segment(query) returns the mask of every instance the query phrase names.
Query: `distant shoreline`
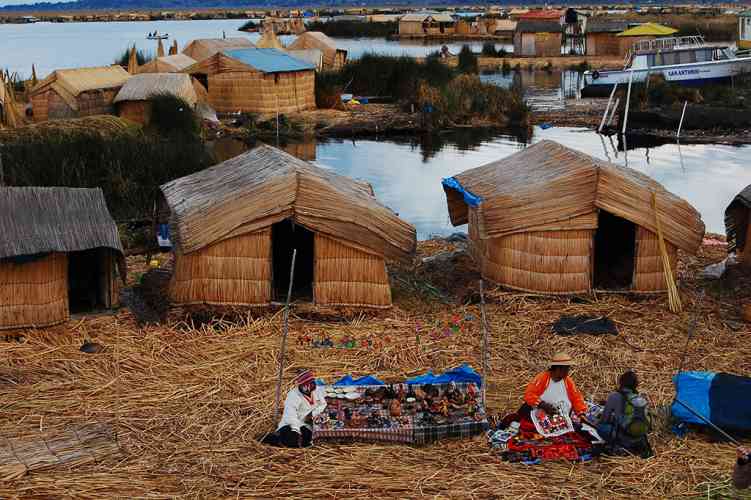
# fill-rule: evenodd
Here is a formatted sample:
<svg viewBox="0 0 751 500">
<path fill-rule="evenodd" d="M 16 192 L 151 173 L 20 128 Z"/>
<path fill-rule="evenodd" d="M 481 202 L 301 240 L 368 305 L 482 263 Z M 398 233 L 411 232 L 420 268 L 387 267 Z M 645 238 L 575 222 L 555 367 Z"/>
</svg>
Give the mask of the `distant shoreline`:
<svg viewBox="0 0 751 500">
<path fill-rule="evenodd" d="M 66 10 L 38 11 L 34 10 L 0 11 L 0 24 L 33 24 L 24 20 L 25 15 L 35 18 L 40 22 L 64 23 L 69 22 L 136 22 L 169 21 L 224 20 L 238 20 L 259 19 L 268 13 L 264 11 L 256 11 L 252 9 L 223 9 L 211 8 L 189 9 L 145 9 L 111 10 Z"/>
</svg>

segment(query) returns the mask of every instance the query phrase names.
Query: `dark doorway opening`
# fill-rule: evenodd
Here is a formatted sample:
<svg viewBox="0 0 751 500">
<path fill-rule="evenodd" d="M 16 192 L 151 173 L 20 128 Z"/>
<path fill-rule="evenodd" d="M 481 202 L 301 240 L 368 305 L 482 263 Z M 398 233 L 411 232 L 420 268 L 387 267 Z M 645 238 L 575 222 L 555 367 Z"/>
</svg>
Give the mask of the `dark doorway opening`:
<svg viewBox="0 0 751 500">
<path fill-rule="evenodd" d="M 289 285 L 290 271 L 293 250 L 297 248 L 292 296 L 293 300 L 313 301 L 314 260 L 314 233 L 301 226 L 288 219 L 272 225 L 272 253 L 274 298 L 278 301 L 285 301 Z"/>
<path fill-rule="evenodd" d="M 209 86 L 208 79 L 208 75 L 206 74 L 201 73 L 197 73 L 193 75 L 192 76 L 208 91 Z"/>
<path fill-rule="evenodd" d="M 594 271 L 593 282 L 595 288 L 618 290 L 630 288 L 632 284 L 635 264 L 636 226 L 631 222 L 601 210 L 598 217 L 598 228 L 595 235 L 594 250 Z"/>
<path fill-rule="evenodd" d="M 88 312 L 108 307 L 104 301 L 105 293 L 104 286 L 104 264 L 101 252 L 97 249 L 68 253 L 68 286 L 69 308 L 72 314 Z"/>
</svg>

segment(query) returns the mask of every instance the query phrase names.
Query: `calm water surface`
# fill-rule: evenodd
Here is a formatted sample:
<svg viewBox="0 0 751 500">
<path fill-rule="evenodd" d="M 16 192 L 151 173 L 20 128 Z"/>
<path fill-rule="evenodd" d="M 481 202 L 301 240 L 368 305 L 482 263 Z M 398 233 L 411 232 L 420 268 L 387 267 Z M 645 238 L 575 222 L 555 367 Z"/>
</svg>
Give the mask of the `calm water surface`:
<svg viewBox="0 0 751 500">
<path fill-rule="evenodd" d="M 229 37 L 244 37 L 254 41 L 261 37 L 256 33 L 244 33 L 237 30 L 246 20 L 202 20 L 194 21 L 114 22 L 67 23 L 0 24 L 0 67 L 25 76 L 30 76 L 32 62 L 36 65 L 37 75 L 42 77 L 57 69 L 111 64 L 126 48 L 134 44 L 147 52 L 156 53 L 157 42 L 144 39 L 146 34 L 155 30 L 171 35 L 166 47 L 176 38 L 181 50 L 192 38 L 221 38 L 224 32 Z M 337 39 L 338 46 L 349 51 L 349 57 L 356 58 L 367 52 L 394 55 L 424 56 L 439 49 L 443 43 L 424 44 L 419 41 L 390 41 L 383 39 L 345 39 Z M 450 43 L 449 47 L 452 52 L 459 52 L 462 43 Z M 473 50 L 480 51 L 483 43 L 469 43 Z M 295 36 L 281 36 L 283 43 L 290 43 Z M 500 44 L 496 47 L 510 50 L 510 46 Z"/>
<path fill-rule="evenodd" d="M 475 134 L 469 138 L 447 137 L 444 143 L 412 141 L 376 140 L 334 141 L 317 144 L 315 163 L 346 175 L 366 180 L 372 184 L 379 199 L 417 227 L 419 238 L 426 238 L 433 234 L 449 234 L 456 230 L 449 223 L 441 179 L 506 156 L 527 146 L 523 141 L 511 136 L 479 137 Z M 723 212 L 726 206 L 741 189 L 751 183 L 751 165 L 748 161 L 751 146 L 738 147 L 718 145 L 669 145 L 648 149 L 636 149 L 628 152 L 628 165 L 654 178 L 674 193 L 690 202 L 702 215 L 708 231 L 724 234 Z M 607 154 L 599 135 L 587 130 L 570 128 L 555 128 L 544 130 L 536 128 L 530 142 L 551 139 L 599 158 L 608 159 L 625 166 L 626 159 L 622 151 L 616 158 L 609 142 Z"/>
</svg>

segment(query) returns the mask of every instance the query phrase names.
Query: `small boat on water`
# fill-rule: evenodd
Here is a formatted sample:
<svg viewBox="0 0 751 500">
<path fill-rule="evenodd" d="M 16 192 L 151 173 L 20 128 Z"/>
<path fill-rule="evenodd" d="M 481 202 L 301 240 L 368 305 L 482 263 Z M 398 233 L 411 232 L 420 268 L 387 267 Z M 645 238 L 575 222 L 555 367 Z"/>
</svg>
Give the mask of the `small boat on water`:
<svg viewBox="0 0 751 500">
<path fill-rule="evenodd" d="M 170 35 L 166 34 L 159 34 L 159 33 L 155 31 L 155 32 L 147 34 L 146 38 L 150 40 L 161 40 L 168 39 Z"/>
<path fill-rule="evenodd" d="M 586 71 L 583 76 L 584 84 L 583 95 L 602 95 L 610 91 L 615 84 L 628 84 L 630 79 L 635 83 L 643 83 L 652 75 L 662 75 L 666 81 L 691 86 L 729 82 L 733 76 L 743 73 L 751 72 L 751 55 L 742 55 L 726 44 L 706 44 L 702 36 L 683 36 L 685 37 L 661 38 L 637 42 L 627 54 L 623 69 Z"/>
</svg>

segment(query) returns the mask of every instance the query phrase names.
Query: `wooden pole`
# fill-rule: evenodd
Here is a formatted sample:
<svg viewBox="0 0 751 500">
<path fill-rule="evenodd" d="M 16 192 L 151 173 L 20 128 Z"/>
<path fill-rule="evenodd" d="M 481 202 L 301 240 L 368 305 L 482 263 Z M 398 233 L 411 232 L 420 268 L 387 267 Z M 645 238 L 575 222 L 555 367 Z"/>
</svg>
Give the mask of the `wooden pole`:
<svg viewBox="0 0 751 500">
<path fill-rule="evenodd" d="M 598 128 L 598 133 L 601 133 L 606 121 L 607 116 L 611 106 L 612 101 L 618 85 L 617 81 L 613 86 L 603 116 L 600 124 Z M 617 102 L 616 105 L 617 107 Z"/>
<path fill-rule="evenodd" d="M 482 352 L 482 376 L 483 382 L 482 389 L 483 407 L 486 403 L 486 391 L 488 383 L 487 377 L 488 353 L 488 330 L 485 310 L 484 289 L 483 280 L 481 279 L 479 283 L 480 297 L 480 305 L 483 335 Z"/>
<path fill-rule="evenodd" d="M 678 139 L 680 138 L 680 134 L 685 115 L 688 100 L 684 101 L 684 104 L 677 132 L 676 138 Z"/>
<path fill-rule="evenodd" d="M 288 327 L 289 309 L 293 284 L 297 249 L 293 250 L 290 274 L 290 278 L 283 317 L 283 333 L 281 341 L 278 376 L 276 389 L 275 400 L 274 422 L 278 421 L 279 415 L 281 392 L 282 381 L 286 348 L 286 344 L 288 333 Z"/>
</svg>

